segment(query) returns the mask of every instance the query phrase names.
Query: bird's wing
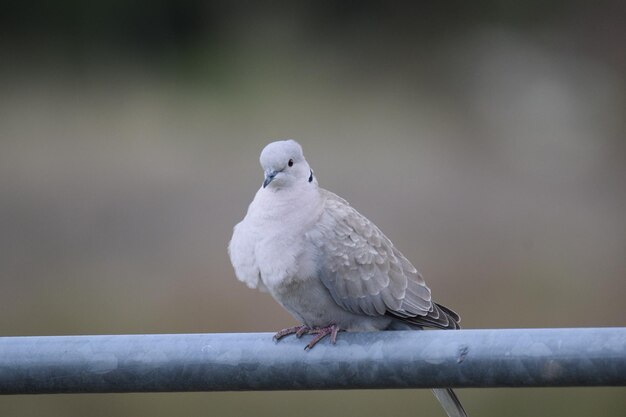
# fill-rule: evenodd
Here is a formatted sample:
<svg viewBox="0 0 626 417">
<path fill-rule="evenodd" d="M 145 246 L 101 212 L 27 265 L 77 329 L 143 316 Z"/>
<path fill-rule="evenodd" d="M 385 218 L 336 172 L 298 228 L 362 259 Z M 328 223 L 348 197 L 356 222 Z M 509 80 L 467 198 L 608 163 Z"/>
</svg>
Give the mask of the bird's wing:
<svg viewBox="0 0 626 417">
<path fill-rule="evenodd" d="M 337 304 L 351 312 L 373 316 L 390 315 L 416 325 L 449 328 L 457 328 L 458 316 L 452 312 L 453 316 L 431 301 L 431 294 L 422 277 L 416 269 L 375 225 L 349 205 L 346 201 L 326 190 L 321 190 L 325 203 L 324 210 L 319 220 L 306 235 L 318 249 L 320 258 L 318 264 L 320 278 L 331 294 Z"/>
</svg>

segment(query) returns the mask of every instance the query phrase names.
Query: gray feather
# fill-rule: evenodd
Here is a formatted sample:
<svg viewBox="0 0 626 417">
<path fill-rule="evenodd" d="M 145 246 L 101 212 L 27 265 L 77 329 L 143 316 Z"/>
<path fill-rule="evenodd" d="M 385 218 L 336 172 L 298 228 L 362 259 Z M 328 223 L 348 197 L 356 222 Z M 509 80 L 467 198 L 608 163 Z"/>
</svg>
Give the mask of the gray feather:
<svg viewBox="0 0 626 417">
<path fill-rule="evenodd" d="M 432 391 L 435 396 L 438 400 L 446 412 L 449 417 L 468 417 L 460 401 L 453 390 L 449 388 L 443 389 L 433 389 Z"/>
<path fill-rule="evenodd" d="M 319 250 L 319 277 L 330 293 L 336 303 L 352 313 L 376 316 L 385 314 L 408 322 L 415 325 L 442 328 L 458 328 L 459 315 L 432 302 L 430 290 L 417 270 L 377 227 L 353 208 L 344 200 L 329 191 L 319 189 L 325 201 L 321 216 L 307 236 Z"/>
</svg>

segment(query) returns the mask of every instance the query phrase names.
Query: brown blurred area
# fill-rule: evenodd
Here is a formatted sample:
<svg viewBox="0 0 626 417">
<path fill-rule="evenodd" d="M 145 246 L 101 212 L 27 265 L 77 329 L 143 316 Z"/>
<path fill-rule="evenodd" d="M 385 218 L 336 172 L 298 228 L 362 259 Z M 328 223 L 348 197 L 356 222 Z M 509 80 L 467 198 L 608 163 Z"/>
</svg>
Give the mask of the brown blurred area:
<svg viewBox="0 0 626 417">
<path fill-rule="evenodd" d="M 624 1 L 479 2 L 414 3 L 376 2 L 298 2 L 266 7 L 220 2 L 160 1 L 29 2 L 7 1 L 0 3 L 0 336 L 29 335 L 272 331 L 295 323 L 268 295 L 251 291 L 235 279 L 226 250 L 233 226 L 241 219 L 263 177 L 257 158 L 265 143 L 282 138 L 298 139 L 322 186 L 337 193 L 375 222 L 423 273 L 437 301 L 458 310 L 466 328 L 624 326 L 626 315 L 626 9 Z M 22 396 L 0 398 L 0 416 L 219 415 L 443 415 L 428 390 L 336 392 Z M 622 416 L 626 408 L 625 389 L 577 389 L 460 390 L 461 397 L 471 415 Z"/>
</svg>

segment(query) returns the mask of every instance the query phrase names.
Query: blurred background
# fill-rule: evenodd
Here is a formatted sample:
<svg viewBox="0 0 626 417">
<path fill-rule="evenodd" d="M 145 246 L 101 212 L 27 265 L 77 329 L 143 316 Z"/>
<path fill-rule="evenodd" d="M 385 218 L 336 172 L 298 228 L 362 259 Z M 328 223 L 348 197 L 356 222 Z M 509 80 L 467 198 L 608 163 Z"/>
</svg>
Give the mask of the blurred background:
<svg viewBox="0 0 626 417">
<path fill-rule="evenodd" d="M 437 300 L 461 313 L 465 328 L 624 326 L 626 316 L 626 4 L 621 1 L 474 1 L 431 2 L 321 1 L 244 5 L 238 2 L 170 1 L 64 1 L 50 2 L 0 1 L 0 335 L 32 335 L 273 331 L 296 323 L 267 295 L 250 290 L 235 279 L 226 250 L 233 226 L 240 220 L 263 179 L 257 156 L 267 142 L 290 137 L 300 141 L 321 185 L 341 195 L 374 221 L 423 273 Z M 221 415 L 380 416 L 444 415 L 428 390 L 383 391 L 20 396 L 0 398 L 1 416 Z M 623 416 L 626 409 L 625 388 L 459 390 L 470 415 L 491 416 Z"/>
</svg>

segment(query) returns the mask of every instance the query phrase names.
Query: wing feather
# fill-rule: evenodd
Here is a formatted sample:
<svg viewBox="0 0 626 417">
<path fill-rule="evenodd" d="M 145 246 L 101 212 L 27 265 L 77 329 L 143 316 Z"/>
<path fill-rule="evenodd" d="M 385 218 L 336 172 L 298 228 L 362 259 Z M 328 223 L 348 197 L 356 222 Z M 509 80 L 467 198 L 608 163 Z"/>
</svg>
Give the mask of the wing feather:
<svg viewBox="0 0 626 417">
<path fill-rule="evenodd" d="M 307 235 L 318 249 L 320 258 L 319 265 L 320 278 L 331 294 L 335 302 L 347 310 L 355 313 L 376 316 L 387 314 L 406 320 L 413 324 L 441 327 L 449 327 L 451 323 L 459 320 L 448 320 L 448 310 L 442 310 L 431 301 L 431 294 L 422 277 L 417 270 L 376 226 L 353 208 L 344 200 L 325 190 L 321 190 L 325 205 L 321 218 Z"/>
</svg>

